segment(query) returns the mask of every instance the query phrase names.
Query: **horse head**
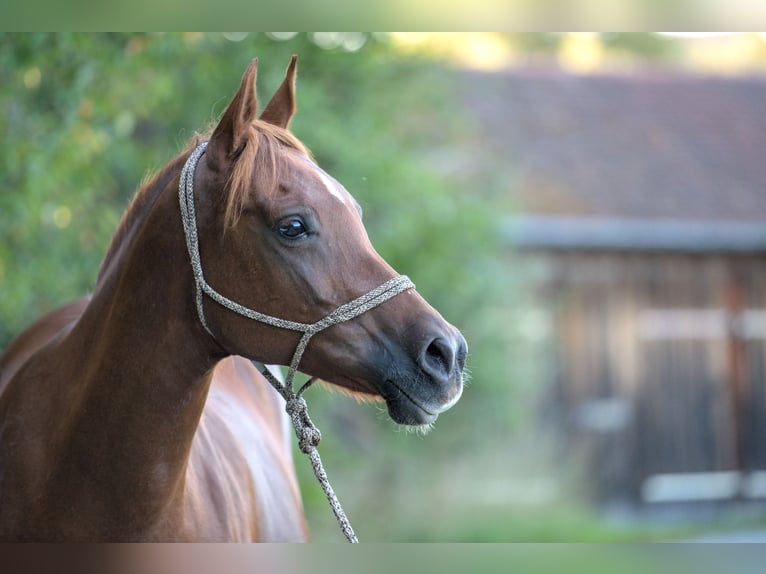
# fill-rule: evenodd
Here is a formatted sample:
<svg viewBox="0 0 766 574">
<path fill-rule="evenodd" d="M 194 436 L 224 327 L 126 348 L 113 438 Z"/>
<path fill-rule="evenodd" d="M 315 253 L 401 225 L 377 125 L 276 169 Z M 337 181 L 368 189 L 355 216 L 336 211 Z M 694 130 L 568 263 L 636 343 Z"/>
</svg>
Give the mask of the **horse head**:
<svg viewBox="0 0 766 574">
<path fill-rule="evenodd" d="M 211 134 L 206 149 L 190 175 L 193 186 L 190 191 L 200 268 L 211 291 L 199 294 L 199 312 L 207 330 L 225 354 L 235 354 L 266 363 L 289 364 L 300 360 L 300 370 L 358 395 L 385 399 L 390 417 L 399 424 L 428 425 L 460 398 L 467 345 L 460 332 L 431 307 L 410 285 L 401 286 L 398 293 L 348 320 L 338 321 L 311 336 L 302 356 L 292 355 L 303 336 L 283 324 L 313 325 L 341 307 L 399 276 L 372 246 L 362 222 L 361 208 L 348 191 L 315 163 L 307 149 L 288 129 L 295 110 L 296 57 L 292 58 L 282 83 L 259 117 L 255 86 L 257 59 L 247 68 L 238 91 Z M 283 318 L 282 323 L 257 321 L 213 300 L 213 292 L 242 308 L 273 318 Z"/>
</svg>

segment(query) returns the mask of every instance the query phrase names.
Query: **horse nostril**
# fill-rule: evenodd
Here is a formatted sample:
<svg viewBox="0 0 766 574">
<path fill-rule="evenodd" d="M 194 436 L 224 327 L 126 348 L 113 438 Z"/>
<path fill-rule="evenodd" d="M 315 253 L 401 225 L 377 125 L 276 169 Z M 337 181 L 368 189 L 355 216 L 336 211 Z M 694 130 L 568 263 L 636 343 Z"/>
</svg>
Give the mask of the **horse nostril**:
<svg viewBox="0 0 766 574">
<path fill-rule="evenodd" d="M 460 372 L 464 370 L 468 352 L 468 347 L 467 343 L 465 339 L 462 335 L 459 335 L 458 348 L 456 358 L 457 356 L 457 365 Z"/>
<path fill-rule="evenodd" d="M 453 370 L 455 361 L 455 352 L 452 346 L 447 343 L 444 339 L 437 338 L 429 343 L 424 352 L 421 365 L 427 373 L 441 381 L 448 379 Z"/>
</svg>

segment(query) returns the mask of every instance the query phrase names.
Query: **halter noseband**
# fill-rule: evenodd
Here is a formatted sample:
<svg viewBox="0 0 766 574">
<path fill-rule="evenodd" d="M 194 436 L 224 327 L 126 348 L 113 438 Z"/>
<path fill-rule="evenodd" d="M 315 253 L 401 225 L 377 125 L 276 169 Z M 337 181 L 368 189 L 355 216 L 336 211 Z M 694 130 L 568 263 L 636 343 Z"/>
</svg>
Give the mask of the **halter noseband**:
<svg viewBox="0 0 766 574">
<path fill-rule="evenodd" d="M 184 165 L 179 182 L 179 199 L 182 222 L 196 287 L 196 306 L 199 320 L 211 337 L 215 338 L 206 321 L 203 306 L 203 294 L 207 295 L 217 303 L 245 317 L 273 326 L 303 333 L 294 353 L 284 383 L 280 382 L 265 366 L 252 361 L 286 401 L 286 408 L 298 436 L 300 449 L 309 456 L 315 473 L 327 496 L 332 508 L 347 539 L 352 542 L 358 541 L 344 514 L 323 470 L 316 447 L 321 436 L 309 419 L 305 401 L 301 395 L 315 379 L 310 379 L 296 394 L 293 389 L 293 380 L 303 354 L 312 336 L 329 327 L 352 319 L 379 305 L 402 292 L 416 287 L 410 279 L 403 275 L 395 277 L 357 298 L 340 306 L 325 317 L 314 323 L 302 323 L 270 316 L 248 308 L 220 294 L 208 284 L 204 278 L 201 261 L 194 200 L 194 174 L 198 162 L 209 142 L 202 142 L 192 153 Z"/>
</svg>

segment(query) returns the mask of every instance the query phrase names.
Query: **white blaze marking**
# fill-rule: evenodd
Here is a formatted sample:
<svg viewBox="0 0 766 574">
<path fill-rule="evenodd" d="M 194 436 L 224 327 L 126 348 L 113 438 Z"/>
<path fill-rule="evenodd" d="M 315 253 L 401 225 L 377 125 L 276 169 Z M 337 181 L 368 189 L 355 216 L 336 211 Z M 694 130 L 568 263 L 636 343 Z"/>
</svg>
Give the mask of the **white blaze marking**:
<svg viewBox="0 0 766 574">
<path fill-rule="evenodd" d="M 343 203 L 346 203 L 346 198 L 343 192 L 337 184 L 331 180 L 327 174 L 320 168 L 316 166 L 316 172 L 328 192 L 339 200 Z"/>
</svg>

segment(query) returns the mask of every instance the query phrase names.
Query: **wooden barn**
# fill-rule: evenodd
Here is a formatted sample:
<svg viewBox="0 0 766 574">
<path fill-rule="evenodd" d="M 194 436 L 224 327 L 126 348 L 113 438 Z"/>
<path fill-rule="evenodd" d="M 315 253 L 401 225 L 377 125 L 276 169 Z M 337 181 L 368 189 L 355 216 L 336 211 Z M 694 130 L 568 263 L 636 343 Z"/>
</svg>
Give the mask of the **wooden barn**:
<svg viewBox="0 0 766 574">
<path fill-rule="evenodd" d="M 549 380 L 553 419 L 569 451 L 581 454 L 596 500 L 645 506 L 702 501 L 766 500 L 766 79 L 729 79 L 646 72 L 629 76 L 574 76 L 556 72 L 516 71 L 471 77 L 464 95 L 483 145 L 500 160 L 517 210 L 501 227 L 516 256 L 535 263 L 535 299 L 551 323 L 547 342 L 552 359 Z"/>
</svg>

